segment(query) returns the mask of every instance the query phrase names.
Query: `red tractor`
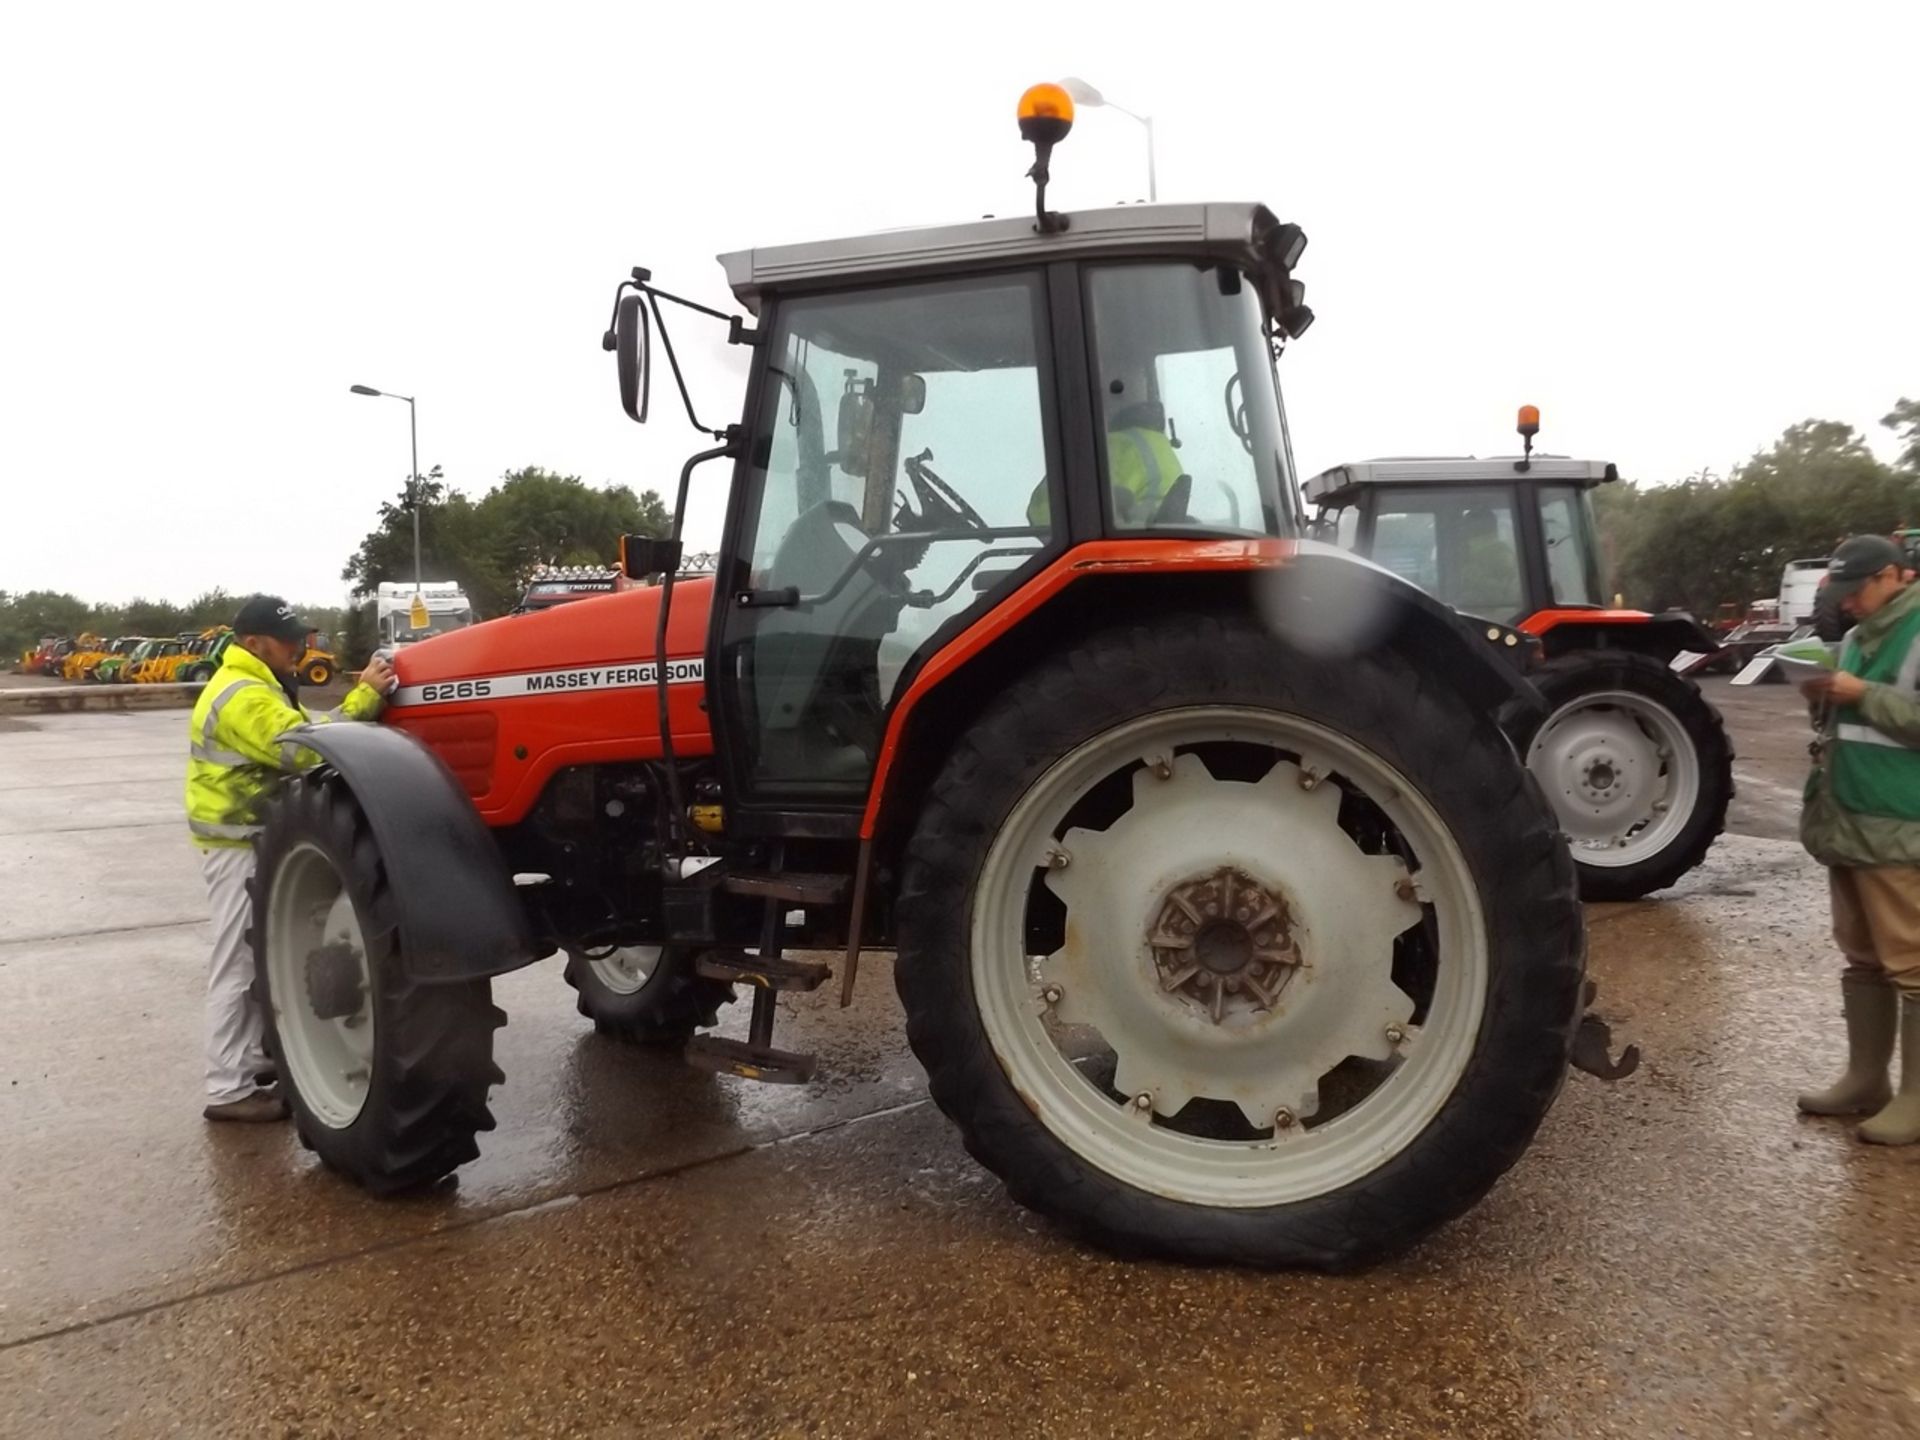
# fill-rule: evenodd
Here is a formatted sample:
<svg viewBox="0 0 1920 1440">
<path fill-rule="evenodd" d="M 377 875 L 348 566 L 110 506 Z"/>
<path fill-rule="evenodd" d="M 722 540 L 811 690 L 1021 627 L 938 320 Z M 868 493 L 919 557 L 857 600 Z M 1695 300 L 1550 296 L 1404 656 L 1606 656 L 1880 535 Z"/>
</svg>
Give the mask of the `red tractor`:
<svg viewBox="0 0 1920 1440">
<path fill-rule="evenodd" d="M 1520 425 L 1527 453 L 1517 458 L 1425 458 L 1378 460 L 1336 467 L 1308 480 L 1304 493 L 1319 510 L 1317 529 L 1459 609 L 1534 638 L 1538 646 L 1516 645 L 1549 709 L 1543 716 L 1515 706 L 1503 716 L 1510 735 L 1551 801 L 1573 848 L 1585 899 L 1635 899 L 1668 886 L 1699 864 L 1722 829 L 1733 790 L 1732 751 L 1720 716 L 1694 683 L 1673 669 L 1678 656 L 1712 657 L 1720 642 L 1684 611 L 1653 614 L 1606 605 L 1589 494 L 1594 487 L 1618 479 L 1612 464 L 1531 454 L 1539 412 L 1525 406 Z"/>
<path fill-rule="evenodd" d="M 1037 214 L 723 256 L 740 317 L 678 299 L 638 270 L 619 288 L 610 332 L 626 413 L 646 419 L 653 331 L 673 362 L 666 303 L 722 319 L 753 361 L 743 407 L 681 471 L 672 538 L 626 545 L 622 571 L 660 583 L 477 626 L 408 647 L 387 724 L 303 733 L 327 764 L 287 791 L 259 837 L 253 939 L 284 1084 L 304 1143 L 377 1193 L 431 1181 L 476 1156 L 496 1070 L 490 978 L 555 953 L 601 1032 L 681 1047 L 696 1065 L 760 1081 L 804 1081 L 814 1060 L 775 1046 L 776 995 L 821 986 L 837 953 L 847 997 L 863 950 L 890 949 L 911 1045 L 970 1150 L 1019 1200 L 1116 1251 L 1257 1264 L 1353 1265 L 1402 1247 L 1472 1205 L 1523 1152 L 1567 1072 L 1583 1007 L 1583 927 L 1568 848 L 1494 717 L 1541 704 L 1504 641 L 1413 586 L 1329 548 L 1304 545 L 1273 360 L 1312 320 L 1294 275 L 1306 238 L 1254 203 L 1135 206 L 1063 215 L 1045 209 L 1046 154 L 1069 123 L 1066 96 L 1043 86 L 1023 101 L 1022 130 L 1039 147 Z M 732 475 L 716 575 L 681 579 L 679 528 L 696 470 L 716 463 Z M 745 1039 L 701 1034 L 739 985 L 754 996 Z M 1182 464 L 1145 489 L 1120 483 L 1142 448 Z M 1356 608 L 1377 621 L 1356 637 L 1341 622 Z"/>
</svg>

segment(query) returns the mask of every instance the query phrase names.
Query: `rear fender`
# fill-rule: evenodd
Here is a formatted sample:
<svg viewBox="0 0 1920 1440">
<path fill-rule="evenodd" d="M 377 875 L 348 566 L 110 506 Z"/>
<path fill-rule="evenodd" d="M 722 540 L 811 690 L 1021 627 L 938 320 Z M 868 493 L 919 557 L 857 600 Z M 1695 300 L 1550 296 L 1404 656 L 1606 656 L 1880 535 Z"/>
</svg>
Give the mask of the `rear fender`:
<svg viewBox="0 0 1920 1440">
<path fill-rule="evenodd" d="M 1525 675 L 1538 643 L 1508 626 L 1460 614 L 1391 572 L 1335 546 L 1302 541 L 1239 546 L 1199 543 L 1167 546 L 1164 560 L 1151 555 L 1151 541 L 1086 546 L 1062 559 L 949 643 L 903 683 L 892 710 L 861 830 L 884 860 L 904 834 L 944 756 L 989 700 L 1039 656 L 1070 648 L 1092 627 L 1204 608 L 1259 615 L 1290 643 L 1354 655 L 1386 645 L 1439 666 L 1473 707 L 1492 718 L 1518 713 L 1544 717 L 1545 703 Z"/>
<path fill-rule="evenodd" d="M 1521 629 L 1539 637 L 1546 659 L 1582 650 L 1603 649 L 1625 650 L 1646 655 L 1668 664 L 1681 652 L 1711 655 L 1720 651 L 1720 642 L 1687 611 L 1670 611 L 1652 615 L 1643 611 L 1544 611 L 1523 622 Z"/>
<path fill-rule="evenodd" d="M 375 724 L 338 723 L 299 731 L 299 743 L 315 751 L 349 789 L 368 819 L 399 917 L 400 951 L 409 978 L 423 983 L 468 981 L 509 972 L 540 958 L 526 914 L 496 842 L 448 767 L 424 745 L 399 729 Z"/>
</svg>

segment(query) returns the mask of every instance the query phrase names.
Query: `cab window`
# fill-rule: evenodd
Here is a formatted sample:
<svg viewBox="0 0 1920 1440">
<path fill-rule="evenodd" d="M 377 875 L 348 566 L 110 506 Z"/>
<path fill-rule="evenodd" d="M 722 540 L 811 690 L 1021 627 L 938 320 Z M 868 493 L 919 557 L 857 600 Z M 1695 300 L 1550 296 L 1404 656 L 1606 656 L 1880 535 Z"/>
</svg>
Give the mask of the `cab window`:
<svg viewBox="0 0 1920 1440">
<path fill-rule="evenodd" d="M 1293 491 L 1271 349 L 1255 289 L 1237 270 L 1225 266 L 1166 263 L 1098 267 L 1089 272 L 1086 295 L 1094 339 L 1095 384 L 1105 442 L 1101 452 L 1110 525 L 1119 530 L 1194 530 L 1241 535 L 1283 534 L 1283 499 Z"/>
<path fill-rule="evenodd" d="M 1457 610 L 1500 621 L 1518 619 L 1525 604 L 1511 490 L 1507 487 L 1420 486 L 1380 492 L 1375 504 L 1370 555 L 1375 562 L 1423 588 Z"/>
</svg>

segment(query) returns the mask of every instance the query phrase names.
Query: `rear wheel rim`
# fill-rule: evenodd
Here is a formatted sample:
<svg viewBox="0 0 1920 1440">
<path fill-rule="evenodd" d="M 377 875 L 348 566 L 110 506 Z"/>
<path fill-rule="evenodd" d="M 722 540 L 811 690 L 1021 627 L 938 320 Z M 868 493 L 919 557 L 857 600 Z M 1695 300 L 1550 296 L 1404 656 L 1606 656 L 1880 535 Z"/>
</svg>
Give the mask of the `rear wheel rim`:
<svg viewBox="0 0 1920 1440">
<path fill-rule="evenodd" d="M 618 947 L 608 956 L 587 958 L 586 965 L 598 983 L 613 993 L 625 996 L 637 994 L 652 980 L 664 953 L 663 947 L 655 946 Z"/>
<path fill-rule="evenodd" d="M 1208 1207 L 1247 1208 L 1298 1202 L 1361 1180 L 1413 1143 L 1453 1093 L 1475 1050 L 1491 967 L 1482 911 L 1463 850 L 1437 812 L 1394 767 L 1354 740 L 1293 714 L 1233 707 L 1196 707 L 1139 718 L 1080 745 L 1034 782 L 1004 823 L 983 864 L 971 920 L 971 986 L 987 1038 L 1017 1094 L 1055 1138 L 1096 1169 L 1147 1192 Z M 1227 870 L 1245 878 L 1292 915 L 1284 926 L 1256 927 L 1251 949 L 1231 935 L 1208 946 L 1199 969 L 1226 974 L 1257 950 L 1279 957 L 1292 945 L 1304 966 L 1270 958 L 1263 973 L 1237 971 L 1275 997 L 1267 1007 L 1241 992 L 1223 1019 L 1212 1019 L 1213 981 L 1194 989 L 1184 950 L 1155 948 L 1165 921 Z M 1393 983 L 1394 936 L 1422 927 L 1440 957 L 1416 1027 L 1414 1000 Z M 1368 797 L 1387 819 L 1413 869 L 1390 853 L 1363 853 L 1337 820 L 1348 789 Z M 1026 954 L 1028 903 L 1040 884 L 1063 900 L 1067 941 L 1049 955 Z M 1102 831 L 1071 828 L 1066 819 L 1101 782 L 1131 771 L 1128 809 Z M 1258 782 L 1217 778 L 1194 746 L 1269 749 L 1274 765 Z M 1321 1103 L 1345 1056 L 1361 1056 L 1367 1092 L 1343 1107 Z M 1090 1030 L 1114 1055 L 1113 1085 L 1096 1082 L 1072 1046 Z M 1231 1103 L 1239 1131 L 1228 1139 L 1189 1118 L 1183 1086 L 1217 1119 Z M 1251 1118 L 1283 1093 L 1261 1132 Z"/>
<path fill-rule="evenodd" d="M 1667 849 L 1685 829 L 1701 794 L 1701 769 L 1696 749 L 1682 721 L 1665 705 L 1633 690 L 1610 690 L 1578 695 L 1553 711 L 1529 743 L 1527 766 L 1548 794 L 1580 864 L 1601 868 L 1621 868 L 1647 861 Z"/>
<path fill-rule="evenodd" d="M 266 927 L 266 965 L 280 1060 L 287 1077 L 313 1117 L 332 1130 L 346 1129 L 359 1117 L 369 1093 L 376 1037 L 369 964 L 360 920 L 333 861 L 315 846 L 304 842 L 289 849 L 274 876 Z"/>
</svg>

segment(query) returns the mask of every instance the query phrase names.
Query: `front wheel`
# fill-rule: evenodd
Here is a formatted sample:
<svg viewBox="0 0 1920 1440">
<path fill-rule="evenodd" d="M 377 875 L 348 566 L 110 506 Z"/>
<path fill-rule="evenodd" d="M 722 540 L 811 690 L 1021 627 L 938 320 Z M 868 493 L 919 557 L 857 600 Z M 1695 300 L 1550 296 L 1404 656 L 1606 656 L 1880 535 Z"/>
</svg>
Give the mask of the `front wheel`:
<svg viewBox="0 0 1920 1440">
<path fill-rule="evenodd" d="M 316 687 L 324 687 L 332 680 L 334 672 L 332 665 L 325 661 L 314 661 L 306 667 L 303 677 L 306 683 Z"/>
<path fill-rule="evenodd" d="M 1572 847 L 1584 899 L 1601 901 L 1636 899 L 1671 885 L 1699 864 L 1723 829 L 1733 791 L 1732 750 L 1721 717 L 1696 686 L 1651 657 L 1622 651 L 1587 651 L 1565 655 L 1543 665 L 1530 676 L 1548 704 L 1548 715 L 1537 725 L 1516 725 L 1515 744 L 1552 804 Z"/>
<path fill-rule="evenodd" d="M 475 1133 L 494 1128 L 487 1102 L 489 1086 L 504 1079 L 492 1060 L 493 1032 L 506 1018 L 491 1002 L 488 980 L 420 985 L 407 977 L 395 911 L 373 832 L 350 791 L 338 780 L 292 782 L 275 806 L 258 843 L 252 891 L 256 985 L 268 1018 L 269 1040 L 301 1139 L 323 1162 L 378 1194 L 430 1183 L 478 1155 Z"/>
<path fill-rule="evenodd" d="M 897 982 L 934 1098 L 1016 1200 L 1117 1251 L 1199 1261 L 1348 1268 L 1398 1250 L 1470 1207 L 1522 1153 L 1564 1079 L 1581 1002 L 1583 934 L 1570 861 L 1545 805 L 1501 734 L 1443 682 L 1441 665 L 1384 653 L 1335 661 L 1293 651 L 1250 625 L 1194 616 L 1097 634 L 1010 685 L 956 743 L 909 842 L 900 902 Z"/>
<path fill-rule="evenodd" d="M 681 1046 L 698 1028 L 717 1024 L 719 1006 L 735 998 L 732 985 L 693 974 L 694 951 L 683 947 L 631 946 L 589 951 L 569 948 L 564 979 L 577 990 L 577 1010 L 593 1022 L 597 1033 L 625 1043 L 654 1046 Z"/>
</svg>

